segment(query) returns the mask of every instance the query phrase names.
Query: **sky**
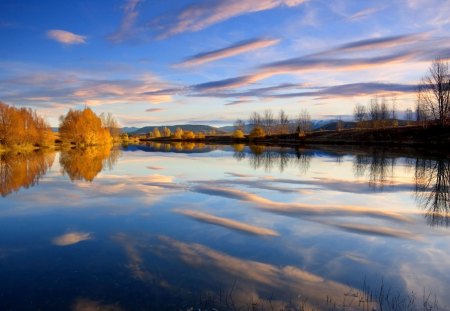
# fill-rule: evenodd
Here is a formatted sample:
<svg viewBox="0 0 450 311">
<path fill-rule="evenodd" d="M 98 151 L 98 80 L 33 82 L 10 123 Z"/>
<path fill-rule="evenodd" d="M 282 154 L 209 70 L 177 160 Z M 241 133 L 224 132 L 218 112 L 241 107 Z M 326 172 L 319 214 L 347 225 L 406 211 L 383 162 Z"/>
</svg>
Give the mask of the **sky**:
<svg viewBox="0 0 450 311">
<path fill-rule="evenodd" d="M 416 87 L 435 58 L 450 59 L 450 0 L 331 0 L 125 0 L 71 1 L 49 0 L 0 0 L 0 94 L 0 101 L 14 106 L 34 108 L 54 126 L 58 126 L 58 118 L 69 110 L 90 107 L 97 113 L 111 112 L 123 126 L 191 124 L 230 125 L 237 119 L 248 119 L 250 112 L 271 109 L 276 113 L 282 108 L 293 119 L 305 108 L 315 120 L 351 116 L 356 103 L 367 104 L 375 96 L 384 96 L 401 110 L 415 106 Z"/>
</svg>

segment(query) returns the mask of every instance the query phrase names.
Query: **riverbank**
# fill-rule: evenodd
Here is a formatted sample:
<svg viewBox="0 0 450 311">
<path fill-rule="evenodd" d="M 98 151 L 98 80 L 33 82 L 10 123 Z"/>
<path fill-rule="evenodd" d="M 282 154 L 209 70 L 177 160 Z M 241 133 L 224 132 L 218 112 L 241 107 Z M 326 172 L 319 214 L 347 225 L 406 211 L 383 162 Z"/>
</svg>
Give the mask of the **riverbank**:
<svg viewBox="0 0 450 311">
<path fill-rule="evenodd" d="M 403 127 L 380 128 L 374 129 L 370 128 L 364 129 L 347 129 L 336 131 L 321 131 L 313 132 L 300 136 L 297 134 L 287 134 L 267 135 L 263 137 L 250 137 L 247 135 L 243 138 L 235 138 L 230 135 L 212 136 L 205 136 L 204 138 L 184 139 L 175 139 L 170 137 L 148 138 L 140 138 L 141 143 L 147 141 L 164 143 L 179 142 L 183 141 L 199 143 L 234 144 L 236 143 L 271 144 L 293 146 L 309 144 L 352 145 L 360 145 L 421 146 L 447 147 L 450 142 L 450 127 L 430 126 L 426 128 L 419 126 L 405 126 Z"/>
</svg>

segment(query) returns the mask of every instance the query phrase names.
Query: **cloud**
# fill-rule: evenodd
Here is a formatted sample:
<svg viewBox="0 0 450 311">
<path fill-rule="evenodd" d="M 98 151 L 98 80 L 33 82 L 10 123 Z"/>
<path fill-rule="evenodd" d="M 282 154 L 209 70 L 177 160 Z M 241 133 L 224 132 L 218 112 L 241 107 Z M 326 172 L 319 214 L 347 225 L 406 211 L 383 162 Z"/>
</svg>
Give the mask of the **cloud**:
<svg viewBox="0 0 450 311">
<path fill-rule="evenodd" d="M 352 15 L 347 17 L 346 20 L 349 21 L 353 21 L 360 20 L 374 14 L 379 11 L 380 11 L 380 9 L 374 8 L 369 8 L 357 12 Z"/>
<path fill-rule="evenodd" d="M 164 110 L 163 108 L 148 108 L 150 109 L 146 109 L 145 112 L 153 112 L 157 113 L 155 112 L 160 112 Z"/>
<path fill-rule="evenodd" d="M 54 40 L 60 43 L 68 45 L 75 44 L 82 44 L 86 43 L 86 36 L 78 35 L 74 33 L 62 30 L 49 30 L 48 32 L 47 30 L 47 35 L 49 38 Z"/>
<path fill-rule="evenodd" d="M 127 0 L 124 6 L 123 5 L 124 16 L 120 25 L 118 29 L 107 37 L 108 40 L 114 43 L 119 43 L 124 41 L 130 38 L 134 31 L 134 27 L 136 20 L 138 16 L 137 5 L 143 0 Z"/>
<path fill-rule="evenodd" d="M 325 301 L 340 301 L 345 298 L 347 292 L 358 293 L 357 289 L 323 277 L 290 265 L 273 265 L 269 263 L 235 257 L 200 244 L 194 243 L 185 243 L 162 235 L 159 240 L 166 246 L 160 254 L 170 259 L 174 256 L 191 267 L 196 268 L 207 278 L 212 278 L 217 283 L 230 284 L 238 280 L 239 289 L 235 290 L 237 294 L 232 296 L 233 303 L 245 305 L 251 297 L 262 304 L 264 296 L 268 297 L 282 289 L 283 296 L 290 297 L 306 297 L 303 307 L 309 310 L 321 310 L 326 308 Z M 286 306 L 286 302 L 271 299 L 269 308 L 280 309 Z"/>
<path fill-rule="evenodd" d="M 280 41 L 277 39 L 252 39 L 239 42 L 227 47 L 220 49 L 198 54 L 188 58 L 175 66 L 180 67 L 189 67 L 201 65 L 210 62 L 225 58 L 234 56 L 240 54 L 267 47 L 277 44 Z"/>
<path fill-rule="evenodd" d="M 101 302 L 88 299 L 84 298 L 78 298 L 75 302 L 71 309 L 74 311 L 95 311 L 93 310 L 100 311 L 123 311 L 123 310 L 119 305 L 113 304 L 105 304 Z"/>
<path fill-rule="evenodd" d="M 214 224 L 235 230 L 241 231 L 247 233 L 258 235 L 267 236 L 279 236 L 279 233 L 273 230 L 244 223 L 240 222 L 230 219 L 224 218 L 201 212 L 197 211 L 187 210 L 175 210 L 179 213 L 193 218 L 199 221 Z"/>
<path fill-rule="evenodd" d="M 191 89 L 197 92 L 206 94 L 210 92 L 239 88 L 276 75 L 304 73 L 322 71 L 354 71 L 365 70 L 390 65 L 411 62 L 434 60 L 438 56 L 445 58 L 450 57 L 450 45 L 441 38 L 429 38 L 429 33 L 418 33 L 416 34 L 411 34 L 378 38 L 373 38 L 355 41 L 316 53 L 264 64 L 254 69 L 251 73 L 235 77 L 192 85 Z M 369 55 L 349 55 L 356 52 L 367 52 Z M 436 46 L 441 47 L 436 49 Z"/>
<path fill-rule="evenodd" d="M 346 231 L 358 234 L 364 234 L 372 236 L 390 237 L 394 238 L 414 240 L 418 239 L 417 235 L 410 231 L 392 228 L 379 226 L 370 226 L 366 224 L 352 224 L 336 224 L 335 226 Z"/>
<path fill-rule="evenodd" d="M 90 233 L 80 232 L 71 232 L 66 234 L 65 234 L 55 238 L 52 242 L 54 245 L 61 246 L 66 246 L 76 244 L 82 241 L 89 240 L 92 238 Z"/>
<path fill-rule="evenodd" d="M 248 0 L 244 1 L 240 0 L 206 0 L 193 4 L 186 7 L 173 16 L 162 16 L 157 18 L 150 22 L 150 27 L 156 27 L 159 31 L 158 38 L 164 38 L 186 32 L 195 32 L 206 28 L 214 24 L 219 23 L 234 17 L 245 14 L 273 9 L 279 7 L 293 7 L 302 4 L 306 0 Z"/>
<path fill-rule="evenodd" d="M 340 205 L 328 204 L 320 205 L 296 203 L 292 203 L 276 202 L 257 195 L 252 193 L 239 190 L 211 185 L 199 185 L 191 188 L 192 191 L 209 195 L 219 196 L 223 197 L 251 203 L 264 210 L 285 215 L 296 215 L 317 216 L 326 215 L 329 217 L 333 216 L 346 217 L 357 217 L 362 216 L 375 217 L 394 221 L 409 222 L 412 220 L 404 214 L 392 211 L 388 211 L 378 210 L 373 208 L 360 206 Z"/>
<path fill-rule="evenodd" d="M 417 93 L 417 85 L 415 84 L 379 83 L 381 82 L 366 82 L 364 83 L 356 83 L 339 85 L 327 87 L 317 91 L 298 92 L 294 92 L 282 94 L 266 95 L 273 98 L 282 98 L 305 97 L 316 97 L 317 99 L 321 99 L 343 97 L 349 97 L 373 95 L 395 93 L 399 93 L 403 94 L 408 93 Z"/>
<path fill-rule="evenodd" d="M 171 84 L 163 81 L 157 76 L 146 71 L 140 74 L 130 73 L 122 68 L 104 68 L 104 66 L 90 70 L 57 70 L 40 66 L 31 72 L 25 68 L 33 68 L 33 64 L 19 64 L 14 68 L 0 64 L 0 70 L 4 70 L 6 78 L 0 77 L 0 91 L 3 95 L 2 99 L 10 104 L 23 105 L 32 105 L 40 108 L 46 105 L 50 105 L 55 108 L 62 108 L 82 104 L 93 106 L 116 104 L 150 103 L 155 104 L 171 102 L 173 98 L 168 94 L 162 94 L 158 91 L 171 88 Z M 120 79 L 113 77 L 121 75 Z"/>
</svg>

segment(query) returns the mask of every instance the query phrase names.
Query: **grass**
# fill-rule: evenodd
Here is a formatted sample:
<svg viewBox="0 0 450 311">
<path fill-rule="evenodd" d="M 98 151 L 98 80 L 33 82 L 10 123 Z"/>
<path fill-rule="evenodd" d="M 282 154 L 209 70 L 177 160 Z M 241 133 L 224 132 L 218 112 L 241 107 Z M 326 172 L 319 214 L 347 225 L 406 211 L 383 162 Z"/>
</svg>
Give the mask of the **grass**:
<svg viewBox="0 0 450 311">
<path fill-rule="evenodd" d="M 208 293 L 199 296 L 195 304 L 186 308 L 180 309 L 188 311 L 199 310 L 231 310 L 236 311 L 245 310 L 254 311 L 258 310 L 285 311 L 348 311 L 352 310 L 367 311 L 430 311 L 445 310 L 438 303 L 437 298 L 430 292 L 424 291 L 420 296 L 413 292 L 407 293 L 403 293 L 397 292 L 385 286 L 383 281 L 377 290 L 372 289 L 365 281 L 361 290 L 356 290 L 351 288 L 345 293 L 340 301 L 336 301 L 328 297 L 324 297 L 323 301 L 320 306 L 314 306 L 308 298 L 301 295 L 293 298 L 280 299 L 272 295 L 264 299 L 256 299 L 250 296 L 247 302 L 236 303 L 236 281 L 230 290 L 226 291 L 221 291 L 217 294 Z"/>
</svg>

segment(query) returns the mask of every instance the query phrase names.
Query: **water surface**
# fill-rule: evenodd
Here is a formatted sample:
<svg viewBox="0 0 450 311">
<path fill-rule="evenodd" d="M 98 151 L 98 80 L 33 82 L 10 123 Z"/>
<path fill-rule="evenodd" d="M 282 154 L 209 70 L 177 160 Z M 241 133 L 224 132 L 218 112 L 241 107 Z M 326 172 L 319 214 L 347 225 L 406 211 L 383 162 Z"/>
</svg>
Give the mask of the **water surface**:
<svg viewBox="0 0 450 311">
<path fill-rule="evenodd" d="M 192 308 L 249 309 L 259 307 L 309 307 L 324 311 L 341 304 L 361 309 L 361 292 L 379 292 L 380 288 L 399 299 L 415 296 L 418 303 L 439 304 L 441 311 L 450 306 L 450 243 L 448 226 L 450 166 L 448 158 L 435 155 L 419 156 L 412 153 L 378 149 L 353 150 L 340 148 L 302 149 L 256 146 L 215 146 L 188 144 L 152 145 L 119 148 L 95 148 L 56 152 L 10 153 L 1 155 L 0 182 L 0 310 L 90 310 L 185 310 Z"/>
</svg>

